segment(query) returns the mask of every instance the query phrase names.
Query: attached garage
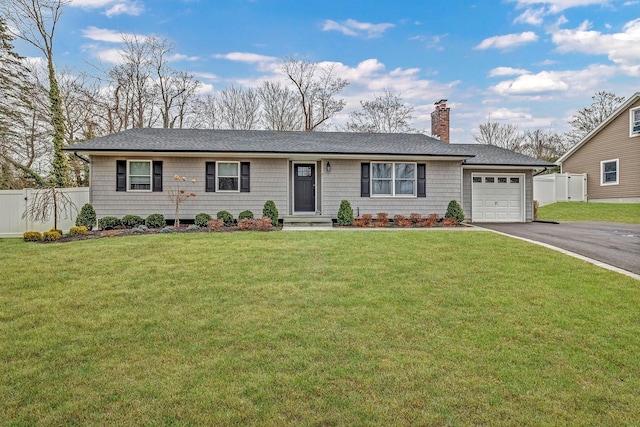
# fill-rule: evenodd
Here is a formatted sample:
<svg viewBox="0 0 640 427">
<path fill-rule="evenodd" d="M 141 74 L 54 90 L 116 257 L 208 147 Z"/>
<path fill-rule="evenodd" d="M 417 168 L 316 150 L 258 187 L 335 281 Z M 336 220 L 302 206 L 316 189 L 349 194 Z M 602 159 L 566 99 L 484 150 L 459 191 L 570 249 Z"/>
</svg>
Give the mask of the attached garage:
<svg viewBox="0 0 640 427">
<path fill-rule="evenodd" d="M 490 173 L 473 173 L 471 177 L 472 184 L 471 191 L 473 222 L 525 222 L 525 174 Z"/>
</svg>

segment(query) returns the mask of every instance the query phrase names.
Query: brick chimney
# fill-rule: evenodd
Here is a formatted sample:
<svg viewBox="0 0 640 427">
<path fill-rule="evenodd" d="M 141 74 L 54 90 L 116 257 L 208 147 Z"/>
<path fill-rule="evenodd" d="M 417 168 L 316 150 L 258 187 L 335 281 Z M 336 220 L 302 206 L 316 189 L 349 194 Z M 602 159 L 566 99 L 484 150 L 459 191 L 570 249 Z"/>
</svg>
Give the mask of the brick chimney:
<svg viewBox="0 0 640 427">
<path fill-rule="evenodd" d="M 431 133 L 433 137 L 437 137 L 442 141 L 448 144 L 450 141 L 449 135 L 450 125 L 450 108 L 446 107 L 447 99 L 441 99 L 435 103 L 435 110 L 431 114 Z"/>
</svg>

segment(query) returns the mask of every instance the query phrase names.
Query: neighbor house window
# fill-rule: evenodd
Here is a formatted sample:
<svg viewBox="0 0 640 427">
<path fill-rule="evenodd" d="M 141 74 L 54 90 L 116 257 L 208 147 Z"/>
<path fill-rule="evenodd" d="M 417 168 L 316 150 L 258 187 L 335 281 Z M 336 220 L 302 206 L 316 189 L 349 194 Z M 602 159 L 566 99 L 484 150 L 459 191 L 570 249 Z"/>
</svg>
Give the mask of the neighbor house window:
<svg viewBox="0 0 640 427">
<path fill-rule="evenodd" d="M 640 107 L 630 110 L 630 136 L 640 136 Z"/>
<path fill-rule="evenodd" d="M 217 162 L 217 190 L 222 191 L 239 192 L 240 170 L 240 162 Z"/>
<path fill-rule="evenodd" d="M 393 163 L 371 162 L 371 190 L 373 196 L 416 196 L 416 163 Z"/>
<path fill-rule="evenodd" d="M 127 174 L 128 190 L 133 191 L 151 191 L 152 173 L 152 161 L 128 161 Z"/>
<path fill-rule="evenodd" d="M 601 161 L 601 185 L 617 185 L 619 177 L 618 178 L 619 170 L 619 159 L 612 159 L 614 160 Z"/>
</svg>

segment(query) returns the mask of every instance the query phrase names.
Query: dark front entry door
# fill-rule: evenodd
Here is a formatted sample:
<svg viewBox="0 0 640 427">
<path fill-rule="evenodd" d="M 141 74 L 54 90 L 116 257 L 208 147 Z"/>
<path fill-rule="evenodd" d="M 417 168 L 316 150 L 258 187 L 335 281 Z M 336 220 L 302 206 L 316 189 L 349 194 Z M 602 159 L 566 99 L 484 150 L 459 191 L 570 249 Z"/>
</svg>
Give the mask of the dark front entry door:
<svg viewBox="0 0 640 427">
<path fill-rule="evenodd" d="M 315 212 L 315 164 L 294 164 L 294 212 Z"/>
</svg>

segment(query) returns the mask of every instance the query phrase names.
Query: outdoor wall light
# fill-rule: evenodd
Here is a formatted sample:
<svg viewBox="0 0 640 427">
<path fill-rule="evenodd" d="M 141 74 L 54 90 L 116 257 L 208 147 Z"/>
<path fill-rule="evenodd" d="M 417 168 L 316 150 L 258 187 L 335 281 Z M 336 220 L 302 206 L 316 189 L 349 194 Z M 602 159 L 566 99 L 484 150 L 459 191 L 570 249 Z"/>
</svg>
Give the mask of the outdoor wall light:
<svg viewBox="0 0 640 427">
<path fill-rule="evenodd" d="M 328 161 L 326 165 L 326 170 L 327 172 L 331 172 L 331 163 Z"/>
</svg>

